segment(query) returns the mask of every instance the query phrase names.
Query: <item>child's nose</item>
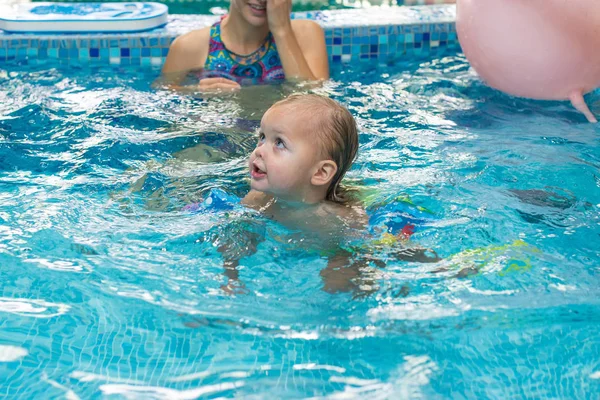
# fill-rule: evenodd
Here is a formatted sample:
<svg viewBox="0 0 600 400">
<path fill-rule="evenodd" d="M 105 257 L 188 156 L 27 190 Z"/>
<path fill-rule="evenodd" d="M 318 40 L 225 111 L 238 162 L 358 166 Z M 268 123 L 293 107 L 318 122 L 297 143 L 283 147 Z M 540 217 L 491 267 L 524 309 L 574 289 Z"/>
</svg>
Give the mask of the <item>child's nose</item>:
<svg viewBox="0 0 600 400">
<path fill-rule="evenodd" d="M 260 143 L 257 146 L 253 151 L 256 157 L 261 157 L 262 159 L 262 156 L 263 150 L 262 152 L 263 145 L 262 147 Z"/>
</svg>

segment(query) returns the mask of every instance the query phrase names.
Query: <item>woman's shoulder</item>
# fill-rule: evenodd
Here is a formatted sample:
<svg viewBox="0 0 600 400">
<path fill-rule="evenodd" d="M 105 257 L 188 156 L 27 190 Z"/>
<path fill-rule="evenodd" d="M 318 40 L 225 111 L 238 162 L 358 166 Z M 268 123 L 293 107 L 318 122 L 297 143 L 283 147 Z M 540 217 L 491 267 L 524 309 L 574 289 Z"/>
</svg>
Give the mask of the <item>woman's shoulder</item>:
<svg viewBox="0 0 600 400">
<path fill-rule="evenodd" d="M 295 19 L 291 21 L 292 28 L 295 34 L 323 34 L 323 28 L 316 22 L 312 20 L 302 19 Z"/>
<path fill-rule="evenodd" d="M 189 70 L 203 67 L 208 51 L 211 26 L 200 29 L 191 31 L 176 38 L 170 46 L 169 53 L 163 67 L 163 72 L 171 72 Z"/>
<path fill-rule="evenodd" d="M 191 51 L 198 51 L 203 47 L 207 47 L 210 36 L 211 26 L 208 26 L 203 28 L 191 31 L 180 36 L 175 39 L 171 47 L 173 48 L 174 46 L 180 50 Z"/>
</svg>

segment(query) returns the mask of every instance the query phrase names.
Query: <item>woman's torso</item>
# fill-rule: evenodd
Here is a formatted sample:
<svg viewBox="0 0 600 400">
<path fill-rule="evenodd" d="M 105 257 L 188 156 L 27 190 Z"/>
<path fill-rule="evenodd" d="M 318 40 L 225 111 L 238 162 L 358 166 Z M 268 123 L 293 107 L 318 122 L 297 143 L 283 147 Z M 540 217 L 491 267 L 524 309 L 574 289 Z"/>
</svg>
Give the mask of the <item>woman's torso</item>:
<svg viewBox="0 0 600 400">
<path fill-rule="evenodd" d="M 221 77 L 235 81 L 243 85 L 253 84 L 280 83 L 285 80 L 284 72 L 274 39 L 270 32 L 261 46 L 254 52 L 248 55 L 240 55 L 228 50 L 221 38 L 221 20 L 213 25 L 210 32 L 209 47 L 204 69 L 202 72 L 202 78 L 215 77 Z"/>
</svg>

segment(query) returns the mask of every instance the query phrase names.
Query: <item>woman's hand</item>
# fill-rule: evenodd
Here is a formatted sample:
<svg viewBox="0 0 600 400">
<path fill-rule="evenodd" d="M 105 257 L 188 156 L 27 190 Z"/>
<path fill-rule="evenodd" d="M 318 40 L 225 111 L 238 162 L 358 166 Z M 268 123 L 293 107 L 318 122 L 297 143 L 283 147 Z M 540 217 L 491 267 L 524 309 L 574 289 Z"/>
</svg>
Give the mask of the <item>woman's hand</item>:
<svg viewBox="0 0 600 400">
<path fill-rule="evenodd" d="M 291 21 L 290 17 L 291 13 L 292 4 L 291 0 L 267 0 L 267 18 L 270 31 L 276 36 L 284 33 L 292 32 Z"/>
<path fill-rule="evenodd" d="M 228 92 L 238 91 L 241 87 L 239 83 L 229 79 L 217 77 L 218 78 L 205 78 L 200 80 L 198 87 L 202 92 L 215 92 L 219 91 Z"/>
</svg>

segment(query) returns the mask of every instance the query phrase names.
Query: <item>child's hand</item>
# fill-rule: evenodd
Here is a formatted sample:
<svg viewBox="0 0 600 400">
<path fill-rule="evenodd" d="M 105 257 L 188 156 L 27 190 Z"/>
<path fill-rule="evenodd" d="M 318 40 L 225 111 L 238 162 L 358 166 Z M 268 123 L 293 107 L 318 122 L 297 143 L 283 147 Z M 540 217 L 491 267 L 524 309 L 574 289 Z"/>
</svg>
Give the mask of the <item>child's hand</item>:
<svg viewBox="0 0 600 400">
<path fill-rule="evenodd" d="M 240 90 L 241 86 L 237 82 L 224 78 L 217 77 L 215 78 L 205 78 L 200 80 L 198 87 L 201 91 L 205 92 L 226 91 L 236 91 Z"/>
<path fill-rule="evenodd" d="M 267 15 L 269 28 L 273 35 L 283 34 L 291 31 L 291 21 L 290 17 L 291 13 L 291 0 L 267 0 Z"/>
</svg>

